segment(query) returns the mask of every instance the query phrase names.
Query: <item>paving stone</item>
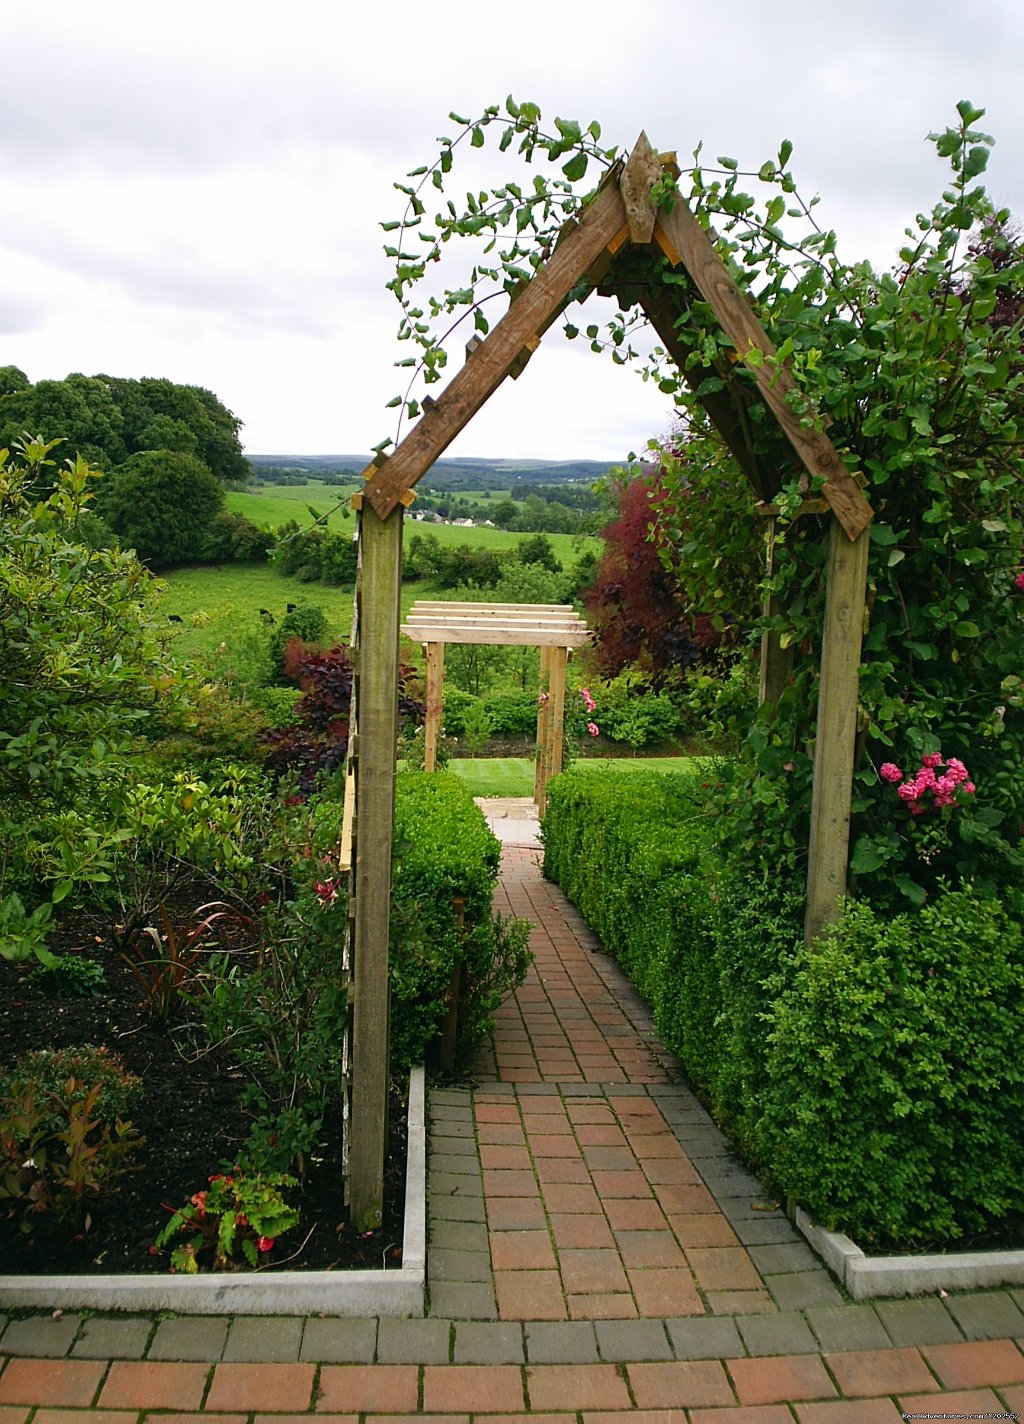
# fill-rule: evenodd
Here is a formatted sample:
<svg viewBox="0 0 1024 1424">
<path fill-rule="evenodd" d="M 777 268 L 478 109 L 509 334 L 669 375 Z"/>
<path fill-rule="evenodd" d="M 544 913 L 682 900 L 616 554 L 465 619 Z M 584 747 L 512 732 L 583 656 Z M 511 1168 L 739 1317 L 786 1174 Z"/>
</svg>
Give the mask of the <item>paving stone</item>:
<svg viewBox="0 0 1024 1424">
<path fill-rule="evenodd" d="M 727 1318 L 668 1319 L 664 1322 L 677 1360 L 687 1360 L 732 1358 L 743 1355 L 744 1347 L 734 1320 Z"/>
<path fill-rule="evenodd" d="M 595 1331 L 602 1360 L 613 1362 L 648 1361 L 672 1358 L 672 1350 L 662 1320 L 602 1320 L 595 1323 Z"/>
<path fill-rule="evenodd" d="M 467 1132 L 460 1136 L 442 1135 L 432 1132 L 430 1138 L 430 1161 L 433 1162 L 435 1158 L 448 1157 L 468 1158 L 475 1159 L 477 1155 L 477 1146 L 473 1133 Z"/>
<path fill-rule="evenodd" d="M 208 1317 L 189 1317 L 162 1321 L 158 1323 L 146 1357 L 151 1360 L 216 1362 L 221 1359 L 230 1321 L 226 1318 Z"/>
<path fill-rule="evenodd" d="M 460 1172 L 458 1173 L 445 1171 L 431 1172 L 428 1178 L 428 1186 L 431 1200 L 457 1196 L 462 1200 L 483 1198 L 483 1185 L 479 1171 L 475 1170 L 472 1174 Z"/>
<path fill-rule="evenodd" d="M 430 1249 L 463 1249 L 475 1252 L 487 1252 L 490 1248 L 489 1235 L 486 1225 L 482 1223 L 442 1221 L 431 1223 L 429 1234 Z"/>
<path fill-rule="evenodd" d="M 762 1214 L 733 1223 L 733 1227 L 740 1241 L 749 1246 L 773 1244 L 796 1244 L 804 1240 L 786 1218 L 773 1215 L 766 1217 Z"/>
<path fill-rule="evenodd" d="M 808 1322 L 815 1333 L 823 1351 L 859 1350 L 884 1348 L 892 1343 L 873 1306 L 867 1305 L 843 1305 L 839 1306 L 811 1306 L 805 1312 Z"/>
<path fill-rule="evenodd" d="M 796 1311 L 781 1311 L 774 1314 L 765 1314 L 736 1318 L 735 1322 L 749 1354 L 755 1356 L 818 1353 L 818 1345 L 803 1315 Z"/>
<path fill-rule="evenodd" d="M 493 1285 L 441 1281 L 430 1284 L 430 1316 L 452 1320 L 487 1320 L 497 1318 L 497 1309 Z"/>
<path fill-rule="evenodd" d="M 468 1191 L 464 1184 L 470 1177 L 479 1178 L 480 1170 L 480 1162 L 473 1143 L 466 1143 L 471 1150 L 470 1155 L 454 1154 L 449 1151 L 439 1152 L 431 1152 L 428 1157 L 428 1170 L 432 1187 L 439 1178 L 443 1181 L 450 1176 L 458 1177 L 461 1191 Z"/>
<path fill-rule="evenodd" d="M 96 1317 L 85 1321 L 71 1352 L 74 1357 L 98 1359 L 141 1359 L 145 1353 L 148 1340 L 153 1329 L 151 1320 L 143 1317 L 121 1318 L 110 1318 Z"/>
<path fill-rule="evenodd" d="M 431 1113 L 429 1117 L 429 1133 L 431 1142 L 440 1139 L 465 1141 L 475 1139 L 475 1125 L 471 1111 L 451 1113 L 447 1109 L 443 1115 Z"/>
<path fill-rule="evenodd" d="M 600 1359 L 594 1325 L 591 1321 L 556 1322 L 527 1322 L 525 1329 L 525 1344 L 528 1358 L 531 1363 L 596 1363 Z"/>
<path fill-rule="evenodd" d="M 909 1299 L 877 1302 L 874 1308 L 893 1343 L 898 1346 L 947 1343 L 961 1340 L 964 1336 L 942 1301 L 931 1299 Z"/>
<path fill-rule="evenodd" d="M 971 1340 L 1011 1338 L 1024 1336 L 1024 1314 L 1006 1292 L 992 1292 L 951 1296 L 945 1303 L 947 1309 L 957 1322 L 966 1337 Z"/>
<path fill-rule="evenodd" d="M 461 1322 L 456 1326 L 453 1359 L 456 1364 L 522 1364 L 525 1360 L 525 1353 L 522 1326 L 517 1322 L 507 1321 Z"/>
<path fill-rule="evenodd" d="M 441 1196 L 431 1193 L 429 1200 L 429 1216 L 431 1221 L 452 1221 L 485 1222 L 484 1203 L 482 1197 L 460 1196 Z"/>
<path fill-rule="evenodd" d="M 434 1249 L 428 1252 L 427 1261 L 428 1277 L 431 1283 L 444 1281 L 486 1283 L 491 1280 L 491 1261 L 488 1253 L 464 1251 L 456 1249 Z"/>
<path fill-rule="evenodd" d="M 303 1331 L 303 1320 L 296 1317 L 272 1317 L 238 1316 L 232 1322 L 222 1356 L 223 1361 L 250 1363 L 289 1363 L 298 1361 Z"/>
<path fill-rule="evenodd" d="M 798 1243 L 780 1243 L 755 1245 L 749 1248 L 748 1254 L 759 1272 L 764 1276 L 820 1269 L 820 1262 L 806 1244 Z"/>
<path fill-rule="evenodd" d="M 381 1319 L 377 1327 L 377 1361 L 381 1364 L 448 1364 L 452 1329 L 451 1321 L 431 1318 L 414 1319 Z"/>
<path fill-rule="evenodd" d="M 67 1354 L 78 1332 L 81 1322 L 78 1315 L 69 1315 L 54 1319 L 49 1315 L 9 1321 L 3 1337 L 3 1352 L 8 1355 L 54 1358 L 60 1358 Z"/>
<path fill-rule="evenodd" d="M 368 1364 L 374 1361 L 377 1338 L 377 1319 L 309 1318 L 305 1324 L 299 1357 L 300 1361 L 330 1364 L 342 1364 L 349 1363 Z"/>
<path fill-rule="evenodd" d="M 844 1298 L 828 1273 L 823 1268 L 818 1270 L 768 1277 L 765 1283 L 781 1310 L 800 1310 L 812 1305 L 827 1304 L 839 1304 Z"/>
</svg>

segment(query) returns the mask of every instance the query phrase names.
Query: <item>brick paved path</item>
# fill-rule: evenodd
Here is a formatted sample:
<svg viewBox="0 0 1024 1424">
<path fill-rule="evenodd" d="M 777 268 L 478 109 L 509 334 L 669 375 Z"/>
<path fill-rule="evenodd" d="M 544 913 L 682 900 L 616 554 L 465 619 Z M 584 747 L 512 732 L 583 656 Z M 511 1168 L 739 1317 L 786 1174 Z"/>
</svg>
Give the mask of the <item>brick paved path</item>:
<svg viewBox="0 0 1024 1424">
<path fill-rule="evenodd" d="M 399 1421 L 427 1414 L 449 1424 L 484 1416 L 489 1424 L 628 1424 L 896 1424 L 903 1412 L 942 1416 L 1024 1411 L 1024 1291 L 995 1291 L 857 1305 L 847 1302 L 753 1177 L 740 1167 L 658 1043 L 645 1008 L 563 897 L 540 878 L 536 849 L 506 843 L 498 908 L 532 918 L 536 962 L 520 992 L 502 1009 L 494 1039 L 476 1064 L 476 1087 L 432 1092 L 430 1103 L 430 1314 L 423 1320 L 36 1316 L 0 1322 L 0 1424 L 185 1424 L 285 1424 L 298 1416 L 360 1424 L 360 1416 Z"/>
</svg>

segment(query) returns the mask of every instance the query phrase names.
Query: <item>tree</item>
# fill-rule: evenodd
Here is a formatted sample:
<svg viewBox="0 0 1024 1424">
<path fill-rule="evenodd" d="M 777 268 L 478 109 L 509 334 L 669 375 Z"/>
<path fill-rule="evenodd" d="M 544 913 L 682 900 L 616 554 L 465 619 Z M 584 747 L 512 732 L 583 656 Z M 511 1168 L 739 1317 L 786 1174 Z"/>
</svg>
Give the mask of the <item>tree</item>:
<svg viewBox="0 0 1024 1424">
<path fill-rule="evenodd" d="M 121 412 L 102 378 L 94 378 L 75 373 L 62 380 L 43 380 L 32 386 L 20 386 L 14 381 L 15 389 L 0 397 L 0 445 L 10 448 L 24 435 L 60 432 L 70 456 L 80 455 L 88 462 L 107 470 L 125 459 L 124 424 Z M 49 477 L 54 473 L 48 464 L 37 468 L 37 474 Z"/>
<path fill-rule="evenodd" d="M 178 451 L 158 450 L 136 453 L 103 480 L 97 500 L 97 512 L 120 538 L 123 546 L 135 548 L 139 558 L 154 569 L 201 558 L 208 527 L 224 506 L 225 497 L 223 485 L 197 456 Z"/>
<path fill-rule="evenodd" d="M 550 541 L 544 533 L 536 533 L 528 538 L 521 540 L 517 546 L 516 553 L 523 564 L 538 564 L 552 573 L 561 573 L 562 567 L 555 554 Z"/>
<path fill-rule="evenodd" d="M 150 606 L 148 577 L 132 554 L 117 548 L 89 549 L 81 543 L 81 523 L 98 473 L 80 458 L 60 469 L 50 457 L 55 443 L 30 442 L 21 457 L 0 466 L 0 697 L 4 710 L 0 742 L 0 871 L 0 880 L 40 898 L 39 880 L 66 886 L 80 873 L 101 880 L 103 856 L 111 848 L 103 808 L 107 786 L 122 775 L 130 739 L 168 684 L 169 665 Z M 55 491 L 41 502 L 34 492 L 43 483 L 55 484 Z"/>
<path fill-rule="evenodd" d="M 603 676 L 611 677 L 633 666 L 647 673 L 655 690 L 678 680 L 680 673 L 701 662 L 713 660 L 722 645 L 722 636 L 707 615 L 690 615 L 687 589 L 663 531 L 669 498 L 661 473 L 644 467 L 622 475 L 614 489 L 616 516 L 603 532 L 604 552 L 598 562 L 592 586 L 584 592 L 590 626 L 595 630 L 594 657 Z"/>
</svg>

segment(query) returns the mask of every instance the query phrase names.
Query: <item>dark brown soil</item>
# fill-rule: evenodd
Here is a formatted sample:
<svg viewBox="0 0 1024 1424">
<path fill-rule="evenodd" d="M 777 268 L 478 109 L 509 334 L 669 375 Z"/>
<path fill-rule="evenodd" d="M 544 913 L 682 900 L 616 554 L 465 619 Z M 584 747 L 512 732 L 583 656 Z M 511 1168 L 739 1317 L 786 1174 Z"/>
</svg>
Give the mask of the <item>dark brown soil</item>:
<svg viewBox="0 0 1024 1424">
<path fill-rule="evenodd" d="M 172 1033 L 153 1021 L 145 1010 L 140 989 L 98 925 L 69 919 L 49 937 L 50 947 L 100 960 L 106 970 L 107 990 L 101 999 L 55 999 L 44 996 L 27 981 L 31 965 L 0 964 L 0 1072 L 32 1049 L 89 1044 L 111 1048 L 144 1084 L 142 1101 L 131 1118 L 146 1140 L 135 1156 L 135 1168 L 90 1206 L 91 1227 L 82 1238 L 69 1242 L 67 1233 L 48 1229 L 46 1216 L 29 1236 L 20 1231 L 22 1212 L 0 1198 L 0 1271 L 4 1274 L 72 1274 L 166 1272 L 168 1253 L 154 1254 L 150 1247 L 171 1213 L 207 1184 L 210 1175 L 231 1167 L 250 1130 L 251 1118 L 240 1102 L 246 1081 L 225 1056 L 205 1053 L 196 1028 L 185 1025 Z M 265 1262 L 270 1269 L 373 1269 L 400 1264 L 404 1194 L 404 1102 L 392 1104 L 390 1153 L 386 1171 L 383 1229 L 361 1238 L 347 1226 L 340 1176 L 340 1117 L 326 1124 L 300 1188 L 287 1193 L 289 1201 L 301 1210 L 301 1224 L 281 1238 Z"/>
</svg>

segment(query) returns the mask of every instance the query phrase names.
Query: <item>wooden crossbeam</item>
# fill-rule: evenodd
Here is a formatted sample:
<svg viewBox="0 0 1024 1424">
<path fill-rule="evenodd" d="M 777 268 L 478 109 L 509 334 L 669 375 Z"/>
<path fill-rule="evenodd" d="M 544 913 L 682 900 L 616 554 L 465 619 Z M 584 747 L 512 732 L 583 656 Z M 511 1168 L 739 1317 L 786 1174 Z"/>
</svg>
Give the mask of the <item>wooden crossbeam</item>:
<svg viewBox="0 0 1024 1424">
<path fill-rule="evenodd" d="M 364 472 L 366 494 L 382 519 L 391 511 L 404 493 L 413 487 L 503 381 L 532 338 L 537 337 L 592 264 L 626 226 L 625 213 L 617 185 L 608 183 L 583 211 L 579 219 L 509 309 L 430 408 L 425 412 L 383 466 L 373 463 Z"/>
<path fill-rule="evenodd" d="M 848 470 L 825 432 L 804 426 L 805 417 L 814 415 L 806 398 L 798 390 L 787 368 L 775 362 L 776 349 L 705 232 L 681 196 L 671 211 L 658 213 L 652 238 L 674 265 L 684 265 L 740 356 L 751 367 L 760 392 L 805 467 L 813 475 L 824 477 L 822 492 L 851 541 L 871 523 L 872 509 L 853 474 Z M 765 358 L 756 362 L 747 360 L 753 350 Z"/>
<path fill-rule="evenodd" d="M 402 624 L 402 632 L 411 639 L 423 643 L 477 644 L 507 646 L 561 647 L 566 648 L 585 646 L 592 636 L 588 629 L 538 625 L 515 627 L 501 627 L 481 622 L 477 624 L 450 625 L 418 624 Z"/>
</svg>

